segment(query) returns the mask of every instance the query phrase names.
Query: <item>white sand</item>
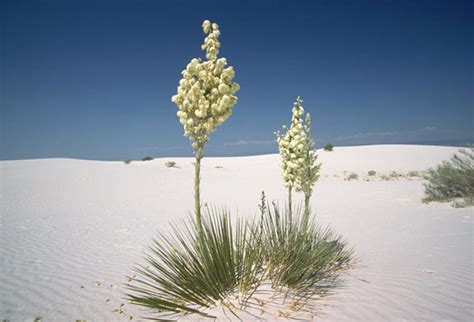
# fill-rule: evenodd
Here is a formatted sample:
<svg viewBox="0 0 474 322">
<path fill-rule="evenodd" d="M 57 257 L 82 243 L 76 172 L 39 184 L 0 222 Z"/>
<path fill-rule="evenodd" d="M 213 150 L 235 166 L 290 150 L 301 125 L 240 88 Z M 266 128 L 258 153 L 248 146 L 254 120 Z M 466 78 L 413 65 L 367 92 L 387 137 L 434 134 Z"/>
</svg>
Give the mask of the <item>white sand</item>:
<svg viewBox="0 0 474 322">
<path fill-rule="evenodd" d="M 142 262 L 142 251 L 157 231 L 166 230 L 171 221 L 186 216 L 193 206 L 193 168 L 191 158 L 165 158 L 147 162 L 137 161 L 127 165 L 123 163 L 57 159 L 0 162 L 1 201 L 0 274 L 0 320 L 21 321 L 41 316 L 46 321 L 72 321 L 79 318 L 94 321 L 126 320 L 130 314 L 137 320 L 142 312 L 124 300 L 123 284 L 135 263 Z M 457 320 L 468 321 L 473 319 L 474 270 L 473 257 L 473 208 L 458 209 L 446 204 L 422 204 L 423 182 L 421 178 L 403 178 L 385 182 L 378 177 L 365 182 L 368 169 L 382 174 L 424 170 L 450 157 L 458 148 L 444 147 L 393 145 L 370 146 L 335 148 L 334 152 L 318 152 L 323 165 L 321 178 L 316 186 L 312 201 L 319 223 L 329 224 L 355 247 L 361 267 L 352 271 L 343 289 L 336 290 L 337 294 L 321 303 L 320 319 L 377 321 L 388 320 Z M 284 202 L 287 193 L 282 186 L 278 154 L 252 157 L 208 158 L 203 159 L 203 200 L 214 205 L 225 205 L 241 215 L 255 215 L 261 190 L 265 190 L 269 199 Z M 351 171 L 359 174 L 359 180 L 349 181 L 343 180 Z M 163 165 L 171 159 L 181 168 L 167 168 Z M 125 317 L 111 312 L 122 304 Z"/>
</svg>

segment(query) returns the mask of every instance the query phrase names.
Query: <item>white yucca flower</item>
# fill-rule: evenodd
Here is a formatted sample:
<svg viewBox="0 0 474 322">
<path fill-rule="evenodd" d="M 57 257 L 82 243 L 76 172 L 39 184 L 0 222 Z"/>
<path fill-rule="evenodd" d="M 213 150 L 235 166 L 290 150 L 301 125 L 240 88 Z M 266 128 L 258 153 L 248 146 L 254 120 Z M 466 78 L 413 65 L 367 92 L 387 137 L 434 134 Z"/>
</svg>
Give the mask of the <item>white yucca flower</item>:
<svg viewBox="0 0 474 322">
<path fill-rule="evenodd" d="M 183 79 L 180 80 L 177 90 L 177 94 L 172 97 L 172 101 L 178 106 L 178 110 L 177 115 L 184 128 L 184 135 L 190 139 L 194 150 L 204 147 L 204 143 L 208 141 L 208 134 L 212 132 L 229 118 L 232 113 L 232 108 L 237 103 L 237 98 L 234 94 L 239 90 L 239 85 L 233 81 L 235 74 L 234 70 L 232 66 L 227 67 L 227 60 L 224 58 L 218 58 L 219 50 L 221 45 L 219 41 L 220 32 L 218 24 L 205 20 L 202 25 L 204 33 L 207 35 L 201 48 L 205 51 L 207 60 L 203 61 L 199 58 L 193 58 L 182 73 Z"/>
<path fill-rule="evenodd" d="M 292 113 L 292 120 L 290 128 L 284 127 L 285 133 L 282 135 L 279 131 L 275 133 L 277 137 L 277 141 L 279 146 L 279 151 L 282 159 L 281 161 L 281 165 L 283 172 L 283 178 L 285 186 L 289 188 L 295 186 L 300 166 L 304 161 L 303 157 L 305 137 L 306 133 L 302 131 L 303 125 L 303 121 L 302 117 L 304 113 L 304 109 L 302 106 L 302 100 L 299 96 L 293 106 Z"/>
<path fill-rule="evenodd" d="M 311 117 L 307 112 L 305 122 L 303 119 L 304 109 L 302 105 L 303 100 L 298 96 L 292 108 L 292 120 L 290 128 L 283 126 L 285 133 L 281 134 L 278 130 L 276 133 L 281 159 L 281 164 L 283 175 L 284 184 L 288 189 L 288 204 L 290 212 L 292 200 L 291 196 L 293 187 L 299 192 L 303 192 L 305 196 L 305 211 L 306 219 L 309 214 L 309 202 L 312 192 L 312 188 L 319 176 L 320 164 L 316 164 L 317 156 L 314 150 L 314 142 L 311 136 Z"/>
</svg>

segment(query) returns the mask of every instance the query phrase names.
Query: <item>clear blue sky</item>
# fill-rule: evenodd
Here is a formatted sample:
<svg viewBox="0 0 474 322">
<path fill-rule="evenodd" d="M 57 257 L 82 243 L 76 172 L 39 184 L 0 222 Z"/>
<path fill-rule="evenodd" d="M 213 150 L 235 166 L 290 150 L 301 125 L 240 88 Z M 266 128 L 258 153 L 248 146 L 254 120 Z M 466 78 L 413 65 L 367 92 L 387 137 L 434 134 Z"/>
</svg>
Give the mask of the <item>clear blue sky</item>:
<svg viewBox="0 0 474 322">
<path fill-rule="evenodd" d="M 314 138 L 318 146 L 330 142 L 336 145 L 374 143 L 428 143 L 459 142 L 473 139 L 473 1 L 352 1 L 213 1 L 116 1 L 45 1 L 2 0 L 0 6 L 2 30 L 1 54 L 1 159 L 60 157 L 113 160 L 151 156 L 192 156 L 192 150 L 176 117 L 176 107 L 169 99 L 175 92 L 180 73 L 191 58 L 203 55 L 200 46 L 203 40 L 201 24 L 205 18 L 218 22 L 221 28 L 222 53 L 236 69 L 236 80 L 241 86 L 233 116 L 211 136 L 206 155 L 260 154 L 276 151 L 273 132 L 289 121 L 292 103 L 298 95 L 302 96 L 306 110 L 312 113 Z"/>
</svg>

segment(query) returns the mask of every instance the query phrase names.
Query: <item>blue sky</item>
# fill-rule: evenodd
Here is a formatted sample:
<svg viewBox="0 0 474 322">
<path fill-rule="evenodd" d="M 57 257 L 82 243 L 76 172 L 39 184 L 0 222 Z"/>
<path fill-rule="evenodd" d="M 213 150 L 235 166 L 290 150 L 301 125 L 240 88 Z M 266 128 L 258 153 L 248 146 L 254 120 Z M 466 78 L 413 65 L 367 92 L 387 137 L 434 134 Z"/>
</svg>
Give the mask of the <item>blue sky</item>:
<svg viewBox="0 0 474 322">
<path fill-rule="evenodd" d="M 176 117 L 176 108 L 169 98 L 175 93 L 181 71 L 192 57 L 203 56 L 200 46 L 204 39 L 200 24 L 205 18 L 218 22 L 221 28 L 222 54 L 236 70 L 236 81 L 242 85 L 232 117 L 211 136 L 206 155 L 234 155 L 276 152 L 273 132 L 289 121 L 292 103 L 299 94 L 304 100 L 305 110 L 312 114 L 314 138 L 318 146 L 331 142 L 335 145 L 386 143 L 444 143 L 473 141 L 473 6 L 471 1 L 213 1 L 91 1 L 3 0 L 0 5 L 2 26 L 1 103 L 1 159 L 64 157 L 111 160 L 152 156 L 192 156 L 192 150 Z"/>
</svg>

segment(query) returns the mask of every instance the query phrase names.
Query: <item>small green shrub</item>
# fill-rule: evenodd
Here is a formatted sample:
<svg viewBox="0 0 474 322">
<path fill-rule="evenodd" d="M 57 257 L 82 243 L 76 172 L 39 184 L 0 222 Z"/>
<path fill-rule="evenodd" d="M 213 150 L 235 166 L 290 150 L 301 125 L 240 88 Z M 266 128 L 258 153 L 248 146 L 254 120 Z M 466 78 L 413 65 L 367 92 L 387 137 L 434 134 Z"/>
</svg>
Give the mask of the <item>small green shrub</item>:
<svg viewBox="0 0 474 322">
<path fill-rule="evenodd" d="M 130 159 L 126 159 L 122 161 L 124 162 L 124 163 L 128 165 L 129 164 L 133 161 Z"/>
<path fill-rule="evenodd" d="M 372 170 L 371 170 L 369 171 L 368 172 L 368 176 L 375 176 L 376 175 L 376 171 Z"/>
<path fill-rule="evenodd" d="M 392 177 L 384 174 L 384 175 L 381 176 L 382 180 L 385 181 L 391 181 L 392 179 Z"/>
<path fill-rule="evenodd" d="M 393 180 L 394 179 L 401 177 L 403 175 L 396 173 L 398 172 L 393 171 L 391 173 L 390 171 L 390 176 Z"/>
<path fill-rule="evenodd" d="M 408 177 L 420 177 L 420 175 L 418 171 L 409 171 L 407 174 Z"/>
<path fill-rule="evenodd" d="M 452 201 L 458 198 L 463 199 L 463 202 L 454 202 L 456 207 L 473 205 L 474 195 L 474 147 L 467 149 L 461 150 L 448 161 L 443 162 L 435 168 L 430 168 L 424 176 L 428 182 L 424 184 L 425 188 L 425 197 L 422 202 L 428 202 L 437 201 L 441 202 Z"/>
<path fill-rule="evenodd" d="M 280 290 L 287 292 L 287 290 L 301 298 L 306 298 L 316 294 L 320 295 L 325 293 L 330 288 L 334 287 L 339 272 L 351 268 L 353 261 L 353 250 L 348 248 L 346 242 L 339 236 L 335 234 L 328 228 L 322 229 L 315 224 L 314 220 L 309 220 L 300 209 L 291 213 L 287 209 L 283 213 L 274 205 L 265 208 L 265 214 L 263 218 L 263 249 L 265 250 L 266 274 L 270 278 L 273 289 Z"/>
<path fill-rule="evenodd" d="M 154 158 L 150 156 L 147 156 L 143 158 L 142 161 L 150 161 L 154 159 Z"/>
<path fill-rule="evenodd" d="M 333 151 L 334 146 L 332 144 L 328 144 L 324 146 L 324 150 L 327 151 Z"/>
<path fill-rule="evenodd" d="M 169 168 L 173 168 L 176 167 L 176 162 L 172 161 L 169 161 L 165 163 L 165 166 Z"/>
<path fill-rule="evenodd" d="M 348 181 L 352 180 L 356 180 L 358 179 L 358 175 L 356 173 L 352 173 L 345 179 Z"/>
</svg>

